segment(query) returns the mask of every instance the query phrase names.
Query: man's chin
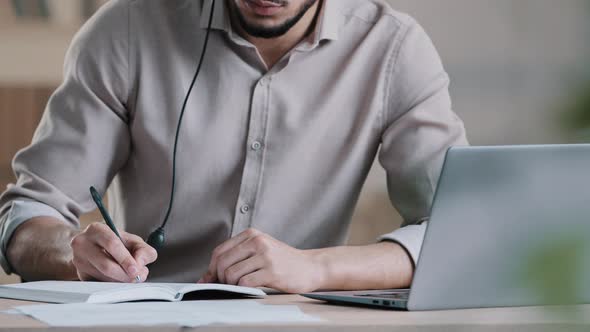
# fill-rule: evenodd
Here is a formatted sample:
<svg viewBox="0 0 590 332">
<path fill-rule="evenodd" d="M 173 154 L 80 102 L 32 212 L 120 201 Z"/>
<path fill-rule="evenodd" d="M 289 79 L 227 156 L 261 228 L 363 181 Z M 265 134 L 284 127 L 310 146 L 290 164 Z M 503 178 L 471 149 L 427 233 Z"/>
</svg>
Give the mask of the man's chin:
<svg viewBox="0 0 590 332">
<path fill-rule="evenodd" d="M 256 38 L 261 38 L 268 39 L 277 38 L 282 36 L 287 33 L 290 29 L 290 27 L 278 26 L 265 26 L 249 24 L 242 24 L 242 29 L 249 35 Z"/>
<path fill-rule="evenodd" d="M 242 29 L 249 35 L 256 38 L 264 38 L 268 39 L 280 37 L 287 33 L 305 14 L 317 0 L 308 0 L 298 12 L 292 15 L 288 14 L 288 5 L 283 5 L 273 6 L 271 9 L 263 8 L 258 13 L 255 7 L 268 7 L 264 1 L 258 0 L 238 0 L 241 4 L 241 6 L 234 2 L 234 14 L 237 18 Z"/>
<path fill-rule="evenodd" d="M 288 18 L 281 18 L 277 16 L 273 17 L 265 17 L 245 15 L 242 11 L 238 16 L 239 23 L 243 31 L 245 31 L 250 36 L 258 38 L 276 38 L 285 34 L 294 26 L 295 22 Z"/>
</svg>

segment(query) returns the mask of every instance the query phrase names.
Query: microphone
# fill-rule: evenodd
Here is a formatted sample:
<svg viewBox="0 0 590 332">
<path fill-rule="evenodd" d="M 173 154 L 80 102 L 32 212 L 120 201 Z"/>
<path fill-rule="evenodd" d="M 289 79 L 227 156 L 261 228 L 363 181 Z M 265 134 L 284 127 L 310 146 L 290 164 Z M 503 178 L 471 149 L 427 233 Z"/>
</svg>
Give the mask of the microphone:
<svg viewBox="0 0 590 332">
<path fill-rule="evenodd" d="M 176 165 L 177 149 L 179 140 L 179 136 L 182 122 L 188 101 L 194 86 L 201 70 L 203 62 L 207 49 L 215 7 L 215 0 L 212 0 L 211 7 L 206 35 L 198 65 L 187 93 L 184 99 L 177 126 L 173 151 L 172 181 L 169 205 L 165 216 L 161 226 L 151 233 L 146 242 L 158 252 L 165 246 L 165 227 L 169 219 L 173 205 L 174 199 L 176 176 Z"/>
<path fill-rule="evenodd" d="M 160 227 L 150 234 L 147 240 L 147 244 L 154 248 L 157 252 L 160 252 L 160 249 L 164 247 L 165 241 L 165 232 L 163 227 Z"/>
</svg>

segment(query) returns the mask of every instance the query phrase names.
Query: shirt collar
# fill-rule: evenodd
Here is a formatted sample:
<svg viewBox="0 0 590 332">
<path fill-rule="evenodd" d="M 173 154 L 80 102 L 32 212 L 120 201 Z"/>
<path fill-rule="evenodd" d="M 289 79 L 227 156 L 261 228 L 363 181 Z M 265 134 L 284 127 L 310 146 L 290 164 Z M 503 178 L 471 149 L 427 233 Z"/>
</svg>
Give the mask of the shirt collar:
<svg viewBox="0 0 590 332">
<path fill-rule="evenodd" d="M 324 40 L 337 40 L 339 37 L 340 31 L 344 23 L 344 19 L 345 17 L 342 11 L 343 0 L 323 0 L 323 3 L 316 27 L 317 32 L 316 42 Z"/>
<path fill-rule="evenodd" d="M 338 40 L 341 28 L 344 22 L 344 15 L 340 7 L 344 1 L 342 0 L 323 0 L 323 5 L 321 9 L 313 36 L 313 40 L 310 41 L 310 46 L 316 46 L 320 41 L 327 40 Z M 215 30 L 221 30 L 226 32 L 232 34 L 231 22 L 225 0 L 215 0 L 215 11 L 211 26 Z M 200 23 L 201 28 L 206 29 L 208 25 L 211 7 L 214 0 L 204 0 L 201 12 Z"/>
</svg>

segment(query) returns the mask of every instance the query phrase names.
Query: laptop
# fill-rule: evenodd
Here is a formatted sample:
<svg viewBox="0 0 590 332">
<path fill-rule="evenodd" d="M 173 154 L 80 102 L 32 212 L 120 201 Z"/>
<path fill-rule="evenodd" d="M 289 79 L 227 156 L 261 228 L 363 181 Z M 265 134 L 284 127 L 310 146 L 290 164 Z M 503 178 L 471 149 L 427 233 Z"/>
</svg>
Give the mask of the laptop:
<svg viewBox="0 0 590 332">
<path fill-rule="evenodd" d="M 538 146 L 454 147 L 447 152 L 411 288 L 406 289 L 342 292 L 324 292 L 303 294 L 307 297 L 334 303 L 407 310 L 435 310 L 590 303 L 590 248 L 590 145 L 543 145 Z"/>
</svg>

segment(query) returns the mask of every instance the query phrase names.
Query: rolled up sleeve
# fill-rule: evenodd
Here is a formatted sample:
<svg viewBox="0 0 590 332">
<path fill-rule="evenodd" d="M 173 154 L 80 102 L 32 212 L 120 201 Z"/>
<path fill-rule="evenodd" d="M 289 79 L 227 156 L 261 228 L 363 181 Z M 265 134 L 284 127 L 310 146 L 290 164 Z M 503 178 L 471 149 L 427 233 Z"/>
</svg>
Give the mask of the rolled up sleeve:
<svg viewBox="0 0 590 332">
<path fill-rule="evenodd" d="M 449 78 L 443 67 L 441 60 L 432 42 L 423 29 L 415 21 L 410 21 L 407 26 L 407 31 L 398 48 L 392 54 L 391 64 L 392 72 L 386 100 L 387 109 L 384 115 L 383 131 L 379 159 L 387 174 L 388 193 L 391 201 L 403 218 L 402 228 L 380 237 L 379 241 L 394 241 L 403 246 L 416 264 L 418 260 L 434 195 L 446 152 L 451 146 L 468 145 L 463 123 L 452 110 L 449 92 Z"/>
<path fill-rule="evenodd" d="M 423 223 L 415 225 L 410 224 L 403 227 L 391 233 L 380 236 L 378 239 L 379 242 L 388 241 L 395 242 L 399 244 L 404 248 L 411 258 L 415 265 L 417 263 L 421 249 L 423 240 L 427 225 L 427 222 L 423 222 Z"/>
</svg>

